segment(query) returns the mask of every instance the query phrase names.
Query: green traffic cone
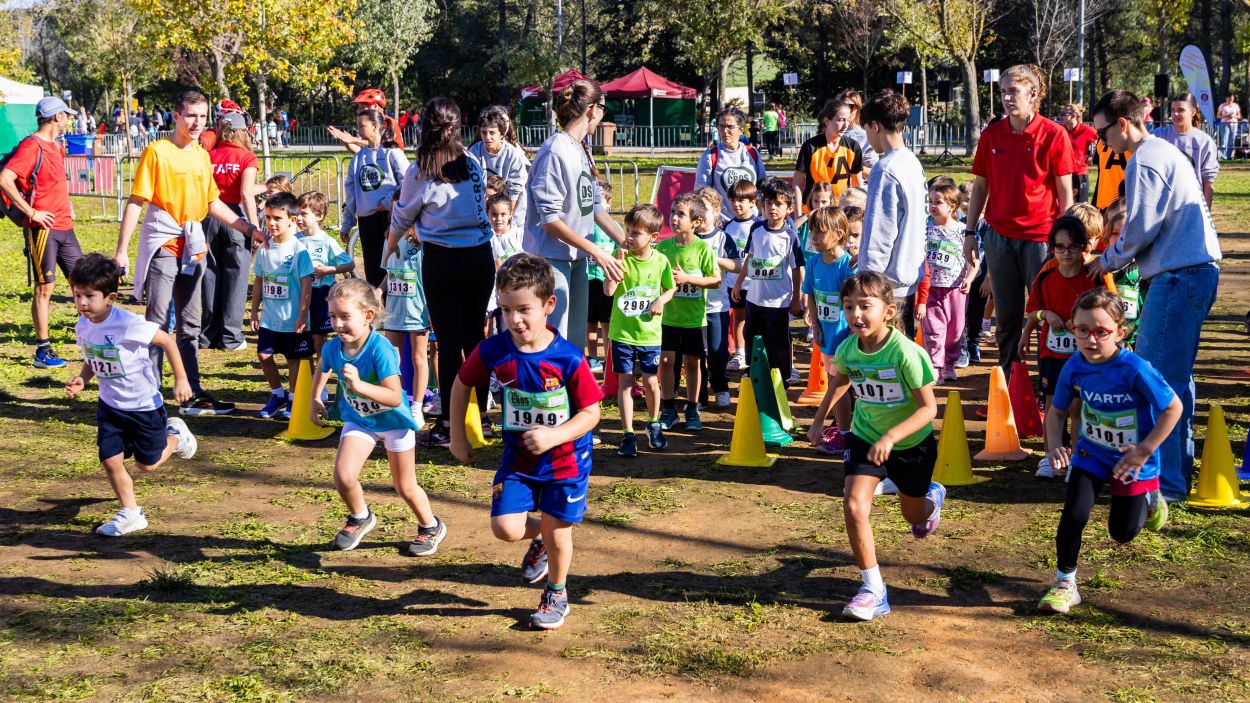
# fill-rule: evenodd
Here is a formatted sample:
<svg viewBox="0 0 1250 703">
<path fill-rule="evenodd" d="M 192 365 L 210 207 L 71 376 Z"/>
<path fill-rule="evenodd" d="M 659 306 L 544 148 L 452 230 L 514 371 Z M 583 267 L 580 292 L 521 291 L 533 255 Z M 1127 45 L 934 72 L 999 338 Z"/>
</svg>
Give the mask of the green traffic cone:
<svg viewBox="0 0 1250 703">
<path fill-rule="evenodd" d="M 793 442 L 793 437 L 783 429 L 776 394 L 772 386 L 769 363 L 761 335 L 753 339 L 750 369 L 750 379 L 759 410 L 761 428 L 766 447 L 774 448 L 786 446 Z"/>
</svg>

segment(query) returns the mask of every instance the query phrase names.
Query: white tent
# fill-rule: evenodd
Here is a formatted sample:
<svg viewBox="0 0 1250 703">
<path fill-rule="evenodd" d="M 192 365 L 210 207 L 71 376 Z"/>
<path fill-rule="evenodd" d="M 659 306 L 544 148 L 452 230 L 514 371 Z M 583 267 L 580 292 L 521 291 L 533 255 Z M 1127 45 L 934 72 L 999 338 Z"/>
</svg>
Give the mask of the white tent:
<svg viewBox="0 0 1250 703">
<path fill-rule="evenodd" d="M 44 91 L 41 86 L 24 84 L 4 77 L 0 77 L 0 102 L 8 104 L 35 104 L 44 97 Z"/>
</svg>

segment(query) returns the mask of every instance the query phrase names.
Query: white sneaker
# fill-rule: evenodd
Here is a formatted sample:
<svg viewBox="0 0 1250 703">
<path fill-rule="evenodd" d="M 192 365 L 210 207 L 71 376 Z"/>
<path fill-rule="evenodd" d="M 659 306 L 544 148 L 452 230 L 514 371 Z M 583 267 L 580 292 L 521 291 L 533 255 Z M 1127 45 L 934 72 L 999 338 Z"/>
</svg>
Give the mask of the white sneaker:
<svg viewBox="0 0 1250 703">
<path fill-rule="evenodd" d="M 1043 456 L 1039 462 L 1035 476 L 1042 478 L 1057 478 L 1058 474 L 1052 467 L 1048 456 Z"/>
<path fill-rule="evenodd" d="M 743 354 L 734 354 L 727 363 L 726 369 L 729 371 L 741 371 L 746 362 Z"/>
<path fill-rule="evenodd" d="M 487 392 L 487 399 L 486 410 L 489 411 L 497 406 L 494 393 Z"/>
<path fill-rule="evenodd" d="M 731 396 L 729 392 L 725 391 L 716 393 L 715 398 L 715 406 L 721 408 L 729 407 L 731 403 Z"/>
<path fill-rule="evenodd" d="M 103 536 L 114 537 L 119 537 L 132 532 L 145 529 L 148 525 L 143 509 L 139 507 L 133 516 L 127 517 L 125 508 L 116 513 L 105 523 L 96 528 L 96 533 Z"/>
<path fill-rule="evenodd" d="M 886 478 L 879 482 L 874 492 L 874 495 L 894 495 L 898 493 L 898 487 L 891 479 Z"/>
<path fill-rule="evenodd" d="M 227 350 L 234 351 L 242 351 L 248 349 L 248 344 L 245 340 L 240 342 L 236 345 L 232 347 L 227 347 Z"/>
<path fill-rule="evenodd" d="M 189 429 L 186 423 L 179 417 L 172 417 L 167 420 L 167 433 L 178 438 L 178 444 L 175 452 L 183 459 L 192 459 L 196 453 L 198 447 L 198 443 L 196 439 Z"/>
</svg>

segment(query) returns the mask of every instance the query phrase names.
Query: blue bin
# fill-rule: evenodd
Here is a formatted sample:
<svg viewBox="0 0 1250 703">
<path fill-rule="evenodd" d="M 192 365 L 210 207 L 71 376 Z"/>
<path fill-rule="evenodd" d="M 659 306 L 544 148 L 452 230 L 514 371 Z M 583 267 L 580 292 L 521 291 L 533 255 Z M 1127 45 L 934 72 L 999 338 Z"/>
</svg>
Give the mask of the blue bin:
<svg viewBox="0 0 1250 703">
<path fill-rule="evenodd" d="M 67 145 L 67 153 L 70 155 L 93 155 L 94 135 L 88 134 L 67 134 L 65 137 Z"/>
</svg>

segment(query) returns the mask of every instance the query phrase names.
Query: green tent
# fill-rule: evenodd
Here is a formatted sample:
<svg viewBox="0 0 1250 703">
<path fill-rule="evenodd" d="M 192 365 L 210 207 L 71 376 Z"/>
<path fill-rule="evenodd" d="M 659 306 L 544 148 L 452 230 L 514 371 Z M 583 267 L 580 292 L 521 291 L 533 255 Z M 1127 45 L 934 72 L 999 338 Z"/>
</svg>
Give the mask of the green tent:
<svg viewBox="0 0 1250 703">
<path fill-rule="evenodd" d="M 19 141 L 37 129 L 35 106 L 44 95 L 43 87 L 24 84 L 0 76 L 0 154 L 6 153 L 13 149 Z"/>
</svg>

